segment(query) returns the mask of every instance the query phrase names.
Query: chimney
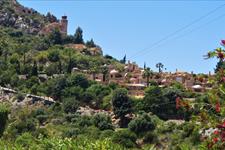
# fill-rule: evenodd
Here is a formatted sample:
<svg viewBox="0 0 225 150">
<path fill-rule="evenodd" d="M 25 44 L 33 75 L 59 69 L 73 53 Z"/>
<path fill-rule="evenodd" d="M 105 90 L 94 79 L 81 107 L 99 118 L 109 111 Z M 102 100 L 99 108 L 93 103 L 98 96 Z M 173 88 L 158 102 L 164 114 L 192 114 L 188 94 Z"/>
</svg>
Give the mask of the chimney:
<svg viewBox="0 0 225 150">
<path fill-rule="evenodd" d="M 66 35 L 67 35 L 68 22 L 67 18 L 68 17 L 64 15 L 63 17 L 62 15 L 61 24 L 61 32 Z"/>
</svg>

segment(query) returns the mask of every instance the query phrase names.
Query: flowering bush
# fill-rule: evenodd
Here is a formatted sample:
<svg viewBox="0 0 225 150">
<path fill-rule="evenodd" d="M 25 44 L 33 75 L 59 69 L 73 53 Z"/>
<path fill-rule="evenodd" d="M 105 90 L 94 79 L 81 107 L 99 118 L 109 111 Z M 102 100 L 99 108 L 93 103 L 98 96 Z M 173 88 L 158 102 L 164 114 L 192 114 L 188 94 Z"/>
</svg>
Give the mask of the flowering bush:
<svg viewBox="0 0 225 150">
<path fill-rule="evenodd" d="M 202 110 L 202 114 L 205 114 L 199 117 L 206 117 L 207 121 L 203 121 L 208 124 L 207 125 L 209 129 L 205 130 L 204 134 L 202 134 L 204 137 L 205 143 L 209 149 L 213 148 L 214 149 L 224 149 L 225 147 L 225 71 L 223 67 L 218 65 L 216 71 L 215 77 L 210 80 L 210 82 L 214 85 L 212 90 L 208 93 L 210 98 L 210 102 L 209 107 L 204 107 L 206 108 Z M 215 57 L 220 60 L 219 61 L 220 64 L 224 64 L 225 54 L 225 50 L 222 48 L 218 48 L 213 51 L 209 52 L 206 57 L 207 58 L 211 58 Z M 225 40 L 222 40 L 221 43 L 222 46 L 225 47 Z M 208 110 L 214 110 L 214 113 L 212 113 Z"/>
</svg>

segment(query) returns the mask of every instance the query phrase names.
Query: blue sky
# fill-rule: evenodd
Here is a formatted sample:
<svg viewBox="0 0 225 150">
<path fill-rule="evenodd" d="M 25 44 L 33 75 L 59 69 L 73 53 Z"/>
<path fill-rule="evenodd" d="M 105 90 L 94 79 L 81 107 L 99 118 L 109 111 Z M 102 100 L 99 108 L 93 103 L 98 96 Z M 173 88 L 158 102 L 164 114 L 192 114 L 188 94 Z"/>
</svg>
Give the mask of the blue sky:
<svg viewBox="0 0 225 150">
<path fill-rule="evenodd" d="M 225 11 L 225 6 L 216 11 L 193 25 L 153 47 L 151 45 L 160 40 L 204 15 L 225 3 L 222 1 L 141 1 L 130 1 L 126 0 L 122 1 L 105 1 L 101 0 L 97 1 L 59 0 L 19 0 L 19 2 L 25 6 L 33 8 L 44 14 L 51 12 L 59 18 L 64 14 L 68 16 L 69 22 L 69 33 L 74 34 L 76 28 L 79 26 L 83 29 L 84 39 L 87 40 L 93 38 L 96 43 L 102 47 L 104 54 L 109 54 L 116 58 L 121 59 L 126 54 L 128 58 L 136 62 L 142 67 L 145 61 L 147 65 L 154 70 L 156 70 L 155 64 L 158 62 L 162 62 L 167 70 L 174 72 L 176 68 L 182 71 L 193 71 L 196 73 L 207 73 L 213 70 L 216 64 L 216 60 L 204 60 L 202 56 L 210 50 L 220 47 L 220 40 L 225 38 Z"/>
</svg>

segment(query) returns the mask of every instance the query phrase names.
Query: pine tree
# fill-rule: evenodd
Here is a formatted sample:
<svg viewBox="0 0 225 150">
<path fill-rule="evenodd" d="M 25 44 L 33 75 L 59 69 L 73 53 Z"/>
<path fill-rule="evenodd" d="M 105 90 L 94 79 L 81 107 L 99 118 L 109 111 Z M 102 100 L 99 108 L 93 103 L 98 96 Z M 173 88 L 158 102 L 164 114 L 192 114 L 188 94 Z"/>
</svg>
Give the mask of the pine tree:
<svg viewBox="0 0 225 150">
<path fill-rule="evenodd" d="M 38 76 L 38 71 L 37 62 L 35 61 L 34 60 L 31 72 L 31 76 Z"/>
<path fill-rule="evenodd" d="M 126 63 L 126 54 L 121 61 L 120 59 L 120 62 L 124 64 Z"/>
<path fill-rule="evenodd" d="M 86 46 L 89 48 L 93 47 L 97 47 L 96 46 L 94 42 L 92 38 L 91 40 L 86 42 Z"/>
<path fill-rule="evenodd" d="M 83 32 L 81 28 L 79 26 L 76 30 L 74 37 L 74 43 L 77 44 L 84 44 L 83 36 Z"/>
</svg>

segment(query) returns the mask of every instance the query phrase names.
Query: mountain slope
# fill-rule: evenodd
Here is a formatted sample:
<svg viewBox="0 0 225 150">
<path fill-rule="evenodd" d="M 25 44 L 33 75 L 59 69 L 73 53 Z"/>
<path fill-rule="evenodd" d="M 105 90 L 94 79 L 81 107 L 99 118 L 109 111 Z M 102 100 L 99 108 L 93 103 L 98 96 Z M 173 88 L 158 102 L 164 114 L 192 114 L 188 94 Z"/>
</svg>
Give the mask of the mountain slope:
<svg viewBox="0 0 225 150">
<path fill-rule="evenodd" d="M 15 0 L 1 0 L 0 3 L 0 25 L 3 26 L 7 27 L 11 27 L 25 31 L 25 32 L 34 34 L 38 33 L 45 24 L 49 23 L 49 18 L 43 15 L 42 15 L 33 9 L 27 8 L 21 5 Z"/>
</svg>

